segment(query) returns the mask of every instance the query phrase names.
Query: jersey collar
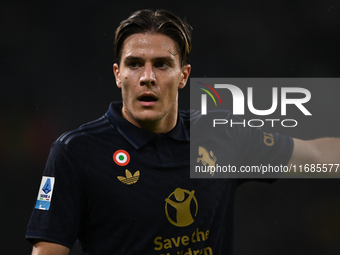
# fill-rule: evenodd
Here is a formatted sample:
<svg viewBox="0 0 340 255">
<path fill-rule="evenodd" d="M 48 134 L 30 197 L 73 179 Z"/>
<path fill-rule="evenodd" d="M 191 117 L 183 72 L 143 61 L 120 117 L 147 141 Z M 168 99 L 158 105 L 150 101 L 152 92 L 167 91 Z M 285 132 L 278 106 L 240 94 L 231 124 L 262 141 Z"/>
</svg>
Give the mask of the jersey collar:
<svg viewBox="0 0 340 255">
<path fill-rule="evenodd" d="M 116 127 L 119 133 L 136 149 L 138 149 L 153 139 L 159 135 L 149 131 L 139 128 L 128 121 L 124 118 L 123 118 L 121 114 L 122 102 L 112 102 L 109 107 L 107 113 L 105 114 Z M 176 126 L 172 130 L 165 134 L 159 134 L 160 135 L 164 135 L 180 141 L 189 141 L 189 133 L 188 128 L 185 124 L 180 114 L 178 114 L 177 122 Z"/>
</svg>

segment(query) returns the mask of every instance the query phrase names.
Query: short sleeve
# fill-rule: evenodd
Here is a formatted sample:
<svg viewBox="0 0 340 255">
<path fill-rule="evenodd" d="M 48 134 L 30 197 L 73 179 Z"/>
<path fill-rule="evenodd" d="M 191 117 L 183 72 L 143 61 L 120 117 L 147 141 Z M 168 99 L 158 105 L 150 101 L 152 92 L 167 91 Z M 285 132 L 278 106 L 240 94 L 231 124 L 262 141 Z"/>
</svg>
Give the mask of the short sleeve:
<svg viewBox="0 0 340 255">
<path fill-rule="evenodd" d="M 81 169 L 77 168 L 76 162 L 68 151 L 66 145 L 60 142 L 56 141 L 52 146 L 47 162 L 38 194 L 37 201 L 27 228 L 26 239 L 32 243 L 35 239 L 39 239 L 57 243 L 71 248 L 77 238 L 84 217 L 84 213 L 86 206 L 86 191 L 84 188 L 84 178 L 81 173 Z"/>
<path fill-rule="evenodd" d="M 233 129 L 234 139 L 236 139 L 235 145 L 237 152 L 238 161 L 243 165 L 266 165 L 270 164 L 275 166 L 276 165 L 287 165 L 291 157 L 293 148 L 293 141 L 291 137 L 285 136 L 278 133 L 270 133 L 264 132 L 261 128 L 247 127 L 236 125 L 231 129 Z M 233 117 L 234 120 L 240 122 L 237 117 Z"/>
</svg>

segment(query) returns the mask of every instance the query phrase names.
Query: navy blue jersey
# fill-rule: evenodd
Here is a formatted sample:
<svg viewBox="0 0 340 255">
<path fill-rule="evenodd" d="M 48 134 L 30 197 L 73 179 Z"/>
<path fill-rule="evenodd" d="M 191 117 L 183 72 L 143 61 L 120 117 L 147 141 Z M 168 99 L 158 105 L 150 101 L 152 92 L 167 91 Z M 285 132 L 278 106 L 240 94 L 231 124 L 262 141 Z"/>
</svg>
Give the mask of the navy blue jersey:
<svg viewBox="0 0 340 255">
<path fill-rule="evenodd" d="M 140 129 L 123 118 L 120 113 L 121 103 L 112 103 L 107 113 L 101 118 L 63 135 L 53 144 L 48 159 L 35 208 L 28 226 L 26 237 L 29 241 L 40 239 L 61 244 L 71 248 L 77 239 L 83 254 L 200 254 L 234 254 L 234 203 L 236 187 L 240 182 L 236 179 L 190 179 L 189 165 L 190 157 L 189 127 L 190 115 L 188 111 L 181 111 L 175 128 L 166 134 L 157 134 Z M 225 131 L 225 152 L 230 153 L 226 158 L 234 163 L 249 157 L 249 163 L 269 155 L 281 154 L 271 159 L 279 164 L 287 164 L 292 150 L 292 139 L 275 133 L 276 146 L 267 147 L 263 142 L 263 132 L 246 129 L 235 131 Z M 200 124 L 200 118 L 196 117 L 193 125 Z"/>
</svg>

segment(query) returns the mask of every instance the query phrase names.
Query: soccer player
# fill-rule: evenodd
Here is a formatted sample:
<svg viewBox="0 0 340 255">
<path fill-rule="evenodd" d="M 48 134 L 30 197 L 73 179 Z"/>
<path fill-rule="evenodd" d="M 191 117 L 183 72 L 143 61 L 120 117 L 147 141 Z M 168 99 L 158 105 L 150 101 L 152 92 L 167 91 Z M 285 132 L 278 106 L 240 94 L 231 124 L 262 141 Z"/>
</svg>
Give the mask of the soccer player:
<svg viewBox="0 0 340 255">
<path fill-rule="evenodd" d="M 116 62 L 113 67 L 116 83 L 122 92 L 122 102 L 113 102 L 104 116 L 73 131 L 65 133 L 54 142 L 45 169 L 36 204 L 29 222 L 26 237 L 34 245 L 32 254 L 68 254 L 75 241 L 79 240 L 79 248 L 83 254 L 234 254 L 234 201 L 236 187 L 242 182 L 236 179 L 190 179 L 189 166 L 189 112 L 178 110 L 178 90 L 185 87 L 191 70 L 189 55 L 191 48 L 190 25 L 168 11 L 141 10 L 134 13 L 120 24 L 116 31 L 115 44 Z M 263 160 L 272 164 L 337 163 L 339 156 L 339 140 L 328 138 L 309 141 L 302 141 L 277 134 L 273 135 L 274 142 L 270 147 L 263 143 L 263 132 L 258 129 L 241 127 L 234 130 L 226 129 L 225 137 L 219 137 L 225 144 L 227 155 L 226 160 L 234 164 L 251 164 Z M 203 161 L 216 161 L 216 153 L 199 146 L 199 152 L 208 156 L 197 159 Z M 194 115 L 197 131 L 204 120 L 199 115 Z"/>
</svg>

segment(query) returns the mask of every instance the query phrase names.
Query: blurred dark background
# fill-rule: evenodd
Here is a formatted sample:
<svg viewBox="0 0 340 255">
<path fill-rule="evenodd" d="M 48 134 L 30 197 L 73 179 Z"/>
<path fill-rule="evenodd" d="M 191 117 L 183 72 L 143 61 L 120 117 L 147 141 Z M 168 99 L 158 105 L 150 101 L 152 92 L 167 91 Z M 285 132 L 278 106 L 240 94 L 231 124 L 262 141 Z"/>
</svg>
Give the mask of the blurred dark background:
<svg viewBox="0 0 340 255">
<path fill-rule="evenodd" d="M 192 77 L 339 77 L 340 71 L 340 4 L 338 0 L 254 1 L 157 1 L 95 1 L 91 0 L 77 1 L 0 1 L 0 101 L 1 105 L 0 138 L 0 254 L 30 254 L 31 246 L 24 238 L 27 224 L 35 202 L 45 163 L 52 142 L 65 131 L 73 129 L 104 114 L 110 102 L 120 98 L 120 91 L 116 88 L 112 71 L 114 30 L 120 21 L 134 11 L 142 8 L 169 9 L 188 21 L 193 26 Z M 255 254 L 289 254 L 330 255 L 340 254 L 340 190 L 339 179 L 329 180 L 308 179 L 292 180 L 284 179 L 271 185 L 253 182 L 242 185 L 238 191 L 236 207 L 236 246 L 238 255 Z M 339 128 L 338 115 L 330 115 L 325 111 L 325 121 L 315 121 L 315 125 L 307 128 L 302 138 L 309 139 L 321 136 L 339 136 Z M 316 108 L 331 107 L 337 109 L 340 87 L 326 92 L 321 89 L 325 94 L 326 101 L 314 100 L 318 104 Z M 189 89 L 185 88 L 180 95 L 180 108 L 188 108 Z M 296 136 L 291 128 L 286 134 Z M 72 254 L 79 254 L 75 245 Z M 319 96 L 312 93 L 312 101 Z"/>
</svg>

